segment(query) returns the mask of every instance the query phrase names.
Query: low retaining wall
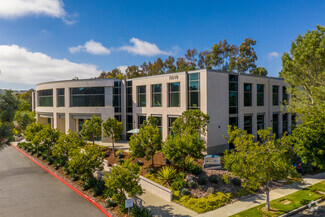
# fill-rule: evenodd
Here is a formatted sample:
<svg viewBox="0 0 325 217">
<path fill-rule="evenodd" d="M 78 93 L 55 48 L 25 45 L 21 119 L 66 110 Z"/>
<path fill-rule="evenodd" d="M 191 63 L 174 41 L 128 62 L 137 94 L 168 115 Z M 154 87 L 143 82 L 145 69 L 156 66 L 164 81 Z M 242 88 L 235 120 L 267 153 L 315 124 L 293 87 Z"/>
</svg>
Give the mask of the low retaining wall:
<svg viewBox="0 0 325 217">
<path fill-rule="evenodd" d="M 172 190 L 169 189 L 154 182 L 142 176 L 140 176 L 140 180 L 139 182 L 142 188 L 151 193 L 154 194 L 159 197 L 167 201 L 172 201 L 173 195 L 173 194 Z"/>
<path fill-rule="evenodd" d="M 139 183 L 143 189 L 169 202 L 172 201 L 173 195 L 173 194 L 172 190 L 169 189 L 150 180 L 140 175 L 139 178 Z M 104 176 L 105 171 L 106 172 L 110 172 L 112 167 L 108 166 L 108 161 L 106 160 L 104 160 L 103 165 L 104 169 L 103 172 L 99 173 L 99 175 Z"/>
</svg>

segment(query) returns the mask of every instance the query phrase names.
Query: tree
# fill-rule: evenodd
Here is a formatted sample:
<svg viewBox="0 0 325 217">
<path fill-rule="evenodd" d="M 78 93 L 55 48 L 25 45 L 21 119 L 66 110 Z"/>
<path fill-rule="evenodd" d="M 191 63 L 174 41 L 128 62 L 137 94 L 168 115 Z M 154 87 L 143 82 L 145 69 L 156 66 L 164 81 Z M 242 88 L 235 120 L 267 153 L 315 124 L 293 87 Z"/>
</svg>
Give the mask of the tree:
<svg viewBox="0 0 325 217">
<path fill-rule="evenodd" d="M 18 98 L 21 100 L 26 102 L 28 107 L 28 110 L 31 111 L 32 111 L 32 94 L 34 91 L 34 89 L 29 89 L 29 90 L 23 93 L 18 95 Z"/>
<path fill-rule="evenodd" d="M 102 132 L 102 130 L 101 126 L 103 121 L 102 121 L 101 117 L 98 117 L 94 115 L 90 120 L 88 120 L 83 124 L 82 129 L 80 132 L 81 136 L 86 140 L 92 141 L 94 145 L 94 143 L 95 139 L 101 136 Z"/>
<path fill-rule="evenodd" d="M 164 64 L 161 58 L 157 58 L 157 60 L 153 63 L 152 68 L 152 69 L 148 75 L 151 76 L 151 75 L 155 75 L 164 74 L 165 72 L 164 73 L 165 67 L 164 69 Z"/>
<path fill-rule="evenodd" d="M 69 157 L 71 157 L 74 150 L 80 148 L 84 147 L 86 143 L 84 142 L 76 132 L 74 132 L 70 129 L 68 132 L 68 134 L 62 133 L 59 138 L 57 142 L 53 145 L 52 150 L 52 154 L 58 158 L 68 160 Z"/>
<path fill-rule="evenodd" d="M 269 192 L 270 182 L 289 178 L 298 177 L 295 169 L 292 165 L 291 161 L 287 154 L 287 148 L 282 146 L 282 143 L 276 143 L 275 138 L 275 134 L 271 135 L 271 128 L 264 130 L 259 130 L 258 133 L 260 141 L 254 143 L 254 136 L 236 127 L 233 130 L 231 126 L 228 127 L 228 137 L 229 135 L 228 143 L 233 143 L 236 149 L 229 151 L 227 149 L 223 157 L 224 167 L 237 176 L 246 180 L 243 184 L 243 186 L 256 190 L 261 186 L 263 186 L 266 192 L 266 209 L 269 210 Z"/>
<path fill-rule="evenodd" d="M 174 57 L 170 56 L 165 60 L 164 65 L 167 70 L 166 73 L 172 73 L 176 72 L 176 67 L 174 63 L 175 61 Z"/>
<path fill-rule="evenodd" d="M 161 133 L 157 125 L 158 120 L 155 118 L 151 116 L 148 121 L 144 121 L 144 122 L 140 128 L 138 134 L 134 134 L 131 138 L 129 143 L 130 147 L 130 154 L 134 157 L 146 157 L 146 160 L 152 160 L 151 166 L 155 165 L 154 164 L 154 156 L 157 151 L 161 150 L 161 146 L 162 140 Z"/>
<path fill-rule="evenodd" d="M 134 65 L 130 66 L 126 69 L 126 71 L 127 78 L 130 78 L 128 79 L 133 78 L 139 77 L 141 76 L 140 71 L 138 66 Z"/>
<path fill-rule="evenodd" d="M 197 54 L 198 54 L 196 49 L 195 48 L 193 49 L 188 49 L 186 53 L 185 54 L 186 60 L 187 58 L 188 65 L 187 70 L 195 70 L 196 68 L 196 64 L 197 60 L 196 58 Z"/>
<path fill-rule="evenodd" d="M 201 51 L 199 54 L 198 64 L 199 68 L 204 69 L 202 68 L 212 69 L 212 63 L 211 52 L 207 50 L 205 51 Z"/>
<path fill-rule="evenodd" d="M 188 110 L 183 112 L 181 116 L 180 116 L 174 121 L 172 125 L 174 134 L 183 134 L 181 133 L 192 134 L 196 132 L 197 132 L 204 135 L 206 132 L 206 128 L 210 118 L 209 115 L 203 113 L 202 111 L 198 110 Z"/>
<path fill-rule="evenodd" d="M 267 76 L 268 72 L 267 71 L 264 67 L 258 67 L 256 68 L 251 71 L 250 70 L 250 74 L 254 75 L 263 76 Z"/>
<path fill-rule="evenodd" d="M 122 204 L 126 198 L 125 192 L 126 193 L 127 193 L 129 197 L 133 197 L 137 195 L 141 195 L 142 193 L 142 189 L 140 185 L 139 184 L 139 176 L 140 168 L 137 164 L 133 164 L 130 160 L 126 160 L 122 165 L 117 165 L 113 166 L 111 173 L 106 173 L 105 176 L 105 183 L 106 187 L 112 191 L 113 191 L 113 200 L 117 201 L 120 204 Z"/>
<path fill-rule="evenodd" d="M 13 140 L 13 133 L 12 135 L 13 127 L 13 122 L 15 113 L 18 109 L 19 103 L 18 99 L 14 96 L 12 91 L 7 91 L 2 96 L 0 93 L 0 149 L 10 144 L 8 143 Z"/>
<path fill-rule="evenodd" d="M 245 72 L 254 70 L 256 67 L 255 62 L 257 59 L 256 53 L 253 47 L 256 43 L 256 41 L 248 38 L 246 38 L 239 48 L 239 53 L 236 59 L 236 68 L 238 73 L 245 73 Z"/>
<path fill-rule="evenodd" d="M 30 106 L 27 101 L 23 100 L 20 100 L 19 108 L 18 112 L 17 110 L 14 117 L 15 125 L 16 125 L 15 127 L 14 134 L 18 135 L 24 130 L 25 130 L 28 125 L 36 121 L 35 116 L 35 112 L 30 111 Z"/>
<path fill-rule="evenodd" d="M 115 157 L 115 150 L 114 145 L 115 141 L 120 139 L 123 131 L 123 123 L 118 121 L 118 120 L 114 118 L 108 117 L 108 118 L 103 124 L 103 129 L 105 136 L 110 137 L 112 141 L 113 150 L 113 154 Z"/>
<path fill-rule="evenodd" d="M 315 167 L 324 168 L 325 162 L 325 143 L 324 139 L 325 125 L 325 116 L 324 112 L 325 104 L 325 34 L 325 27 L 318 25 L 316 30 L 307 32 L 303 36 L 299 35 L 291 45 L 290 53 L 285 53 L 282 57 L 282 64 L 283 68 L 280 73 L 280 77 L 284 78 L 285 82 L 289 84 L 287 91 L 291 94 L 290 100 L 287 106 L 287 111 L 297 114 L 301 124 L 293 131 L 293 135 L 295 142 L 295 148 L 304 163 L 311 162 Z"/>
<path fill-rule="evenodd" d="M 38 141 L 35 143 L 40 144 L 44 147 L 44 148 L 48 150 L 48 155 L 51 155 L 51 149 L 54 144 L 56 144 L 59 138 L 62 133 L 58 129 L 54 129 L 49 125 L 44 125 L 41 130 L 37 133 L 36 134 L 32 141 Z"/>
<path fill-rule="evenodd" d="M 76 149 L 72 152 L 72 156 L 68 163 L 69 167 L 72 172 L 77 174 L 81 176 L 91 177 L 93 173 L 97 170 L 102 170 L 103 168 L 104 154 L 102 148 L 98 145 L 91 145 L 87 144 L 84 148 L 84 150 L 81 150 L 81 148 Z"/>
<path fill-rule="evenodd" d="M 195 159 L 196 160 L 202 157 L 203 156 L 202 152 L 206 149 L 205 145 L 205 141 L 202 139 L 200 139 L 200 136 L 198 132 L 192 132 L 194 133 L 187 134 L 183 133 L 179 134 L 174 135 L 176 136 L 169 135 L 164 143 L 162 148 L 162 152 L 165 156 L 166 158 L 170 160 L 175 164 L 177 164 L 183 168 L 183 171 L 185 171 L 185 158 L 187 157 L 191 157 Z M 191 130 L 187 130 L 188 133 Z"/>
</svg>

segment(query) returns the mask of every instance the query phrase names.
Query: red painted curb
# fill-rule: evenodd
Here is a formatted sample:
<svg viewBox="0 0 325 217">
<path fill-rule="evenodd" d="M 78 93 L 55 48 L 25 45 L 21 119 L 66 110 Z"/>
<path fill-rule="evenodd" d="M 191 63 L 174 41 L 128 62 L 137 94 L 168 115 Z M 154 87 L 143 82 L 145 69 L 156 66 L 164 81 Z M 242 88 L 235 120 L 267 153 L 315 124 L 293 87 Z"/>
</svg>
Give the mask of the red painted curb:
<svg viewBox="0 0 325 217">
<path fill-rule="evenodd" d="M 70 184 L 54 173 L 48 169 L 44 166 L 39 163 L 31 157 L 17 147 L 11 144 L 11 146 L 23 154 L 28 158 L 31 160 L 43 169 L 62 182 L 73 190 L 80 195 L 86 199 L 90 202 L 106 215 L 108 217 L 113 217 L 107 211 L 96 202 L 94 201 L 86 195 Z"/>
</svg>

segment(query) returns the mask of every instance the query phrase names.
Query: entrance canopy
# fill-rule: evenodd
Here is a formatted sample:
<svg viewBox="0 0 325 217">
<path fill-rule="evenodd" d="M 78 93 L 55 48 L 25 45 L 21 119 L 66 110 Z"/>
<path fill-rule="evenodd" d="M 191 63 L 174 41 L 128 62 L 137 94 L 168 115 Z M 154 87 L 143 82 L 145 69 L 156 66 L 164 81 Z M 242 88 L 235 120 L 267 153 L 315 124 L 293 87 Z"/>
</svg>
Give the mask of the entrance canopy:
<svg viewBox="0 0 325 217">
<path fill-rule="evenodd" d="M 137 129 L 133 129 L 129 131 L 127 131 L 127 133 L 136 134 L 139 132 L 139 129 L 135 128 Z"/>
</svg>

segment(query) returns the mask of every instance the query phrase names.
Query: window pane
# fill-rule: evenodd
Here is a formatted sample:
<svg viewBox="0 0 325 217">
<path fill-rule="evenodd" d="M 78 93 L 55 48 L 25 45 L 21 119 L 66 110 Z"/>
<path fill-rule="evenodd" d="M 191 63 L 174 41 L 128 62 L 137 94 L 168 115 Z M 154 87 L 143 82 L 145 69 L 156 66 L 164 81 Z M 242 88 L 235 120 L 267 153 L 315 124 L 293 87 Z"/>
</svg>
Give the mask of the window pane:
<svg viewBox="0 0 325 217">
<path fill-rule="evenodd" d="M 180 106 L 179 101 L 180 101 L 179 97 L 179 93 L 171 93 L 170 96 L 170 107 L 178 107 Z"/>
<path fill-rule="evenodd" d="M 161 107 L 162 105 L 161 94 L 154 94 L 153 97 L 152 101 L 153 105 L 151 106 L 156 107 Z"/>
<path fill-rule="evenodd" d="M 195 108 L 200 106 L 199 103 L 199 92 L 192 92 L 188 93 L 190 94 L 190 107 L 194 107 Z"/>
<path fill-rule="evenodd" d="M 189 76 L 189 80 L 199 80 L 199 73 L 190 73 Z"/>
</svg>

